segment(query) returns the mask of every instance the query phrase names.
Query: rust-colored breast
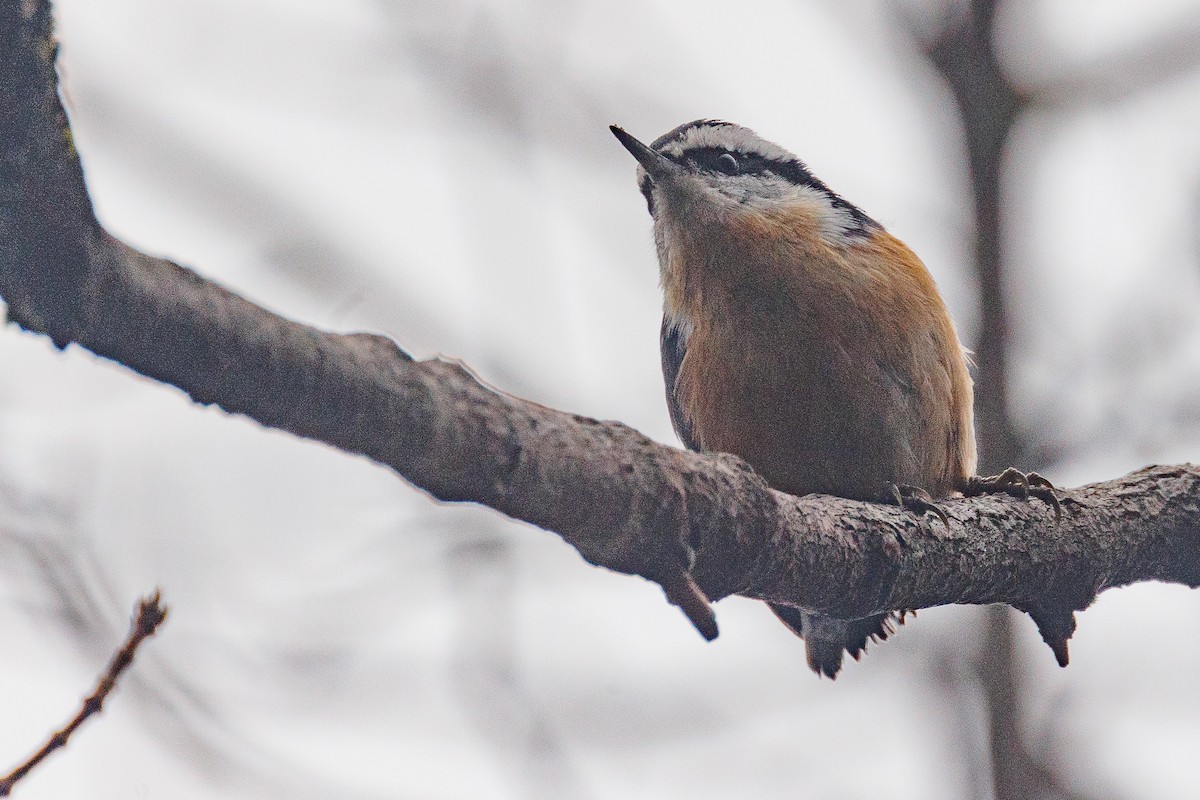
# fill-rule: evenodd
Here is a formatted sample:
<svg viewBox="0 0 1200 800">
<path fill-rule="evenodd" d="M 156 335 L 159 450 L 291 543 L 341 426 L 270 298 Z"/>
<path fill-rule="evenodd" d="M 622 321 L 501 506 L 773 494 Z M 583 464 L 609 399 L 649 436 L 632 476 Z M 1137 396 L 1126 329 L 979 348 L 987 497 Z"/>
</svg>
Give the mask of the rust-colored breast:
<svg viewBox="0 0 1200 800">
<path fill-rule="evenodd" d="M 880 498 L 892 483 L 917 485 L 940 497 L 952 492 L 975 468 L 971 386 L 963 352 L 948 313 L 927 270 L 905 245 L 883 231 L 843 246 L 832 246 L 814 233 L 809 219 L 787 214 L 746 214 L 706 236 L 678 242 L 666 277 L 669 310 L 692 323 L 673 393 L 680 411 L 701 449 L 731 452 L 745 458 L 773 487 L 795 494 L 821 492 L 865 499 Z"/>
</svg>

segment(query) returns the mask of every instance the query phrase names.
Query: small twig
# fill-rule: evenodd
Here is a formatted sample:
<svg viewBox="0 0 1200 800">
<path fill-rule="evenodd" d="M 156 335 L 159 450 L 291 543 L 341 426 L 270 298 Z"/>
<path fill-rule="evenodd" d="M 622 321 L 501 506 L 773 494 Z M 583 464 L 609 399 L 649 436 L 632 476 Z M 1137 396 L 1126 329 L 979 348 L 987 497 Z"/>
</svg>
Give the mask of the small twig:
<svg viewBox="0 0 1200 800">
<path fill-rule="evenodd" d="M 167 607 L 160 605 L 161 593 L 156 590 L 152 595 L 141 599 L 138 604 L 130 631 L 124 643 L 111 660 L 105 672 L 101 677 L 91 695 L 84 700 L 78 713 L 66 726 L 52 735 L 38 752 L 0 781 L 0 798 L 9 796 L 14 785 L 23 778 L 51 753 L 67 744 L 71 735 L 89 717 L 101 711 L 103 703 L 115 686 L 120 675 L 131 663 L 137 650 L 145 639 L 154 634 L 167 615 Z"/>
</svg>

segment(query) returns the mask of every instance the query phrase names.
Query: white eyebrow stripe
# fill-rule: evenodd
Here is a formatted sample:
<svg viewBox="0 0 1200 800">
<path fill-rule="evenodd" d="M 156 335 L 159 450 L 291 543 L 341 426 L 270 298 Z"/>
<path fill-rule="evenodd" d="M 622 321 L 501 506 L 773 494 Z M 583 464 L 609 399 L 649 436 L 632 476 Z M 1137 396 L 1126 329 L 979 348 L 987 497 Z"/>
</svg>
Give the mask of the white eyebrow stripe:
<svg viewBox="0 0 1200 800">
<path fill-rule="evenodd" d="M 799 161 L 796 156 L 783 148 L 760 137 L 751 130 L 734 124 L 707 124 L 690 128 L 678 139 L 666 143 L 659 149 L 666 154 L 677 157 L 689 149 L 711 147 L 721 148 L 738 152 L 758 154 L 768 160 L 781 161 Z"/>
</svg>

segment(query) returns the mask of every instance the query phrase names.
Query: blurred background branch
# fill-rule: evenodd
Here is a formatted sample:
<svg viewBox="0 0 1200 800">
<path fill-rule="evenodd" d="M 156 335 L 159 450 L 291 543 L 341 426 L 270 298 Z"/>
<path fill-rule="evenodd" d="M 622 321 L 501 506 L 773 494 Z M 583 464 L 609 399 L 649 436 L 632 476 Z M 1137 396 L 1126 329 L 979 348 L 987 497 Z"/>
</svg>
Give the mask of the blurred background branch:
<svg viewBox="0 0 1200 800">
<path fill-rule="evenodd" d="M 1200 15 L 1191 15 L 1180 25 L 1167 28 L 1033 89 L 1020 88 L 1008 77 L 997 43 L 996 16 L 1004 4 L 994 0 L 962 0 L 945 4 L 931 31 L 899 5 L 893 10 L 949 86 L 961 118 L 966 144 L 969 182 L 974 202 L 975 256 L 973 260 L 979 287 L 980 327 L 974 350 L 976 365 L 976 422 L 982 474 L 991 474 L 1015 463 L 1034 470 L 1047 470 L 1045 444 L 1029 445 L 1044 438 L 1035 431 L 1022 431 L 1013 423 L 1008 395 L 1011 368 L 1008 249 L 1005 244 L 1013 239 L 1003 205 L 1010 135 L 1032 103 L 1095 100 L 1113 101 L 1194 70 L 1200 63 Z M 1049 735 L 1040 737 L 1041 747 L 1027 741 L 1031 727 L 1025 711 L 1024 671 L 1015 638 L 1014 617 L 1010 608 L 997 605 L 986 610 L 978 671 L 987 709 L 994 797 L 998 800 L 1074 800 L 1105 795 L 1079 792 L 1058 770 L 1055 753 L 1063 759 L 1062 744 Z"/>
<path fill-rule="evenodd" d="M 950 88 L 965 132 L 970 191 L 973 198 L 975 241 L 974 265 L 979 293 L 980 323 L 974 350 L 976 389 L 976 433 L 979 445 L 981 474 L 994 474 L 1016 463 L 1028 469 L 1046 469 L 1044 464 L 1029 463 L 1029 447 L 1014 426 L 1009 412 L 1008 393 L 1010 314 L 1006 297 L 1005 244 L 1004 220 L 1001 212 L 1005 149 L 1011 130 L 1029 101 L 1005 76 L 993 41 L 998 0 L 971 0 L 951 4 L 936 31 L 918 31 L 911 21 L 908 28 L 923 44 L 924 52 Z M 1076 800 L 1074 796 L 1048 763 L 1026 743 L 1021 671 L 1014 639 L 1012 610 L 1005 606 L 993 606 L 983 611 L 982 641 L 977 672 L 987 712 L 993 797 L 997 800 Z"/>
</svg>

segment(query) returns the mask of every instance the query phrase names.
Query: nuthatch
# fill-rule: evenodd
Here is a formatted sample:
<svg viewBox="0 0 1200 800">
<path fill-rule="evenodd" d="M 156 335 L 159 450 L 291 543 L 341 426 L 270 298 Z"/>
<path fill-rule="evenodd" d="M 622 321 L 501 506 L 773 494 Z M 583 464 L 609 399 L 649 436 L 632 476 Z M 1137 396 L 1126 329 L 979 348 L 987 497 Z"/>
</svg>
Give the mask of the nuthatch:
<svg viewBox="0 0 1200 800">
<path fill-rule="evenodd" d="M 863 500 L 897 499 L 919 510 L 938 510 L 929 502 L 958 492 L 1011 491 L 1013 477 L 989 487 L 977 477 L 971 378 L 964 349 L 931 275 L 913 252 L 870 217 L 827 187 L 796 156 L 741 126 L 711 119 L 685 123 L 647 146 L 617 126 L 610 129 L 638 161 L 638 184 L 652 215 L 664 300 L 660 351 L 671 420 L 680 439 L 691 450 L 731 452 L 747 462 L 775 489 L 792 494 L 822 493 Z M 805 639 L 809 667 L 834 678 L 846 651 L 857 659 L 870 639 L 885 639 L 899 618 L 891 612 L 855 620 L 837 619 L 774 603 L 770 607 L 790 629 Z"/>
</svg>

